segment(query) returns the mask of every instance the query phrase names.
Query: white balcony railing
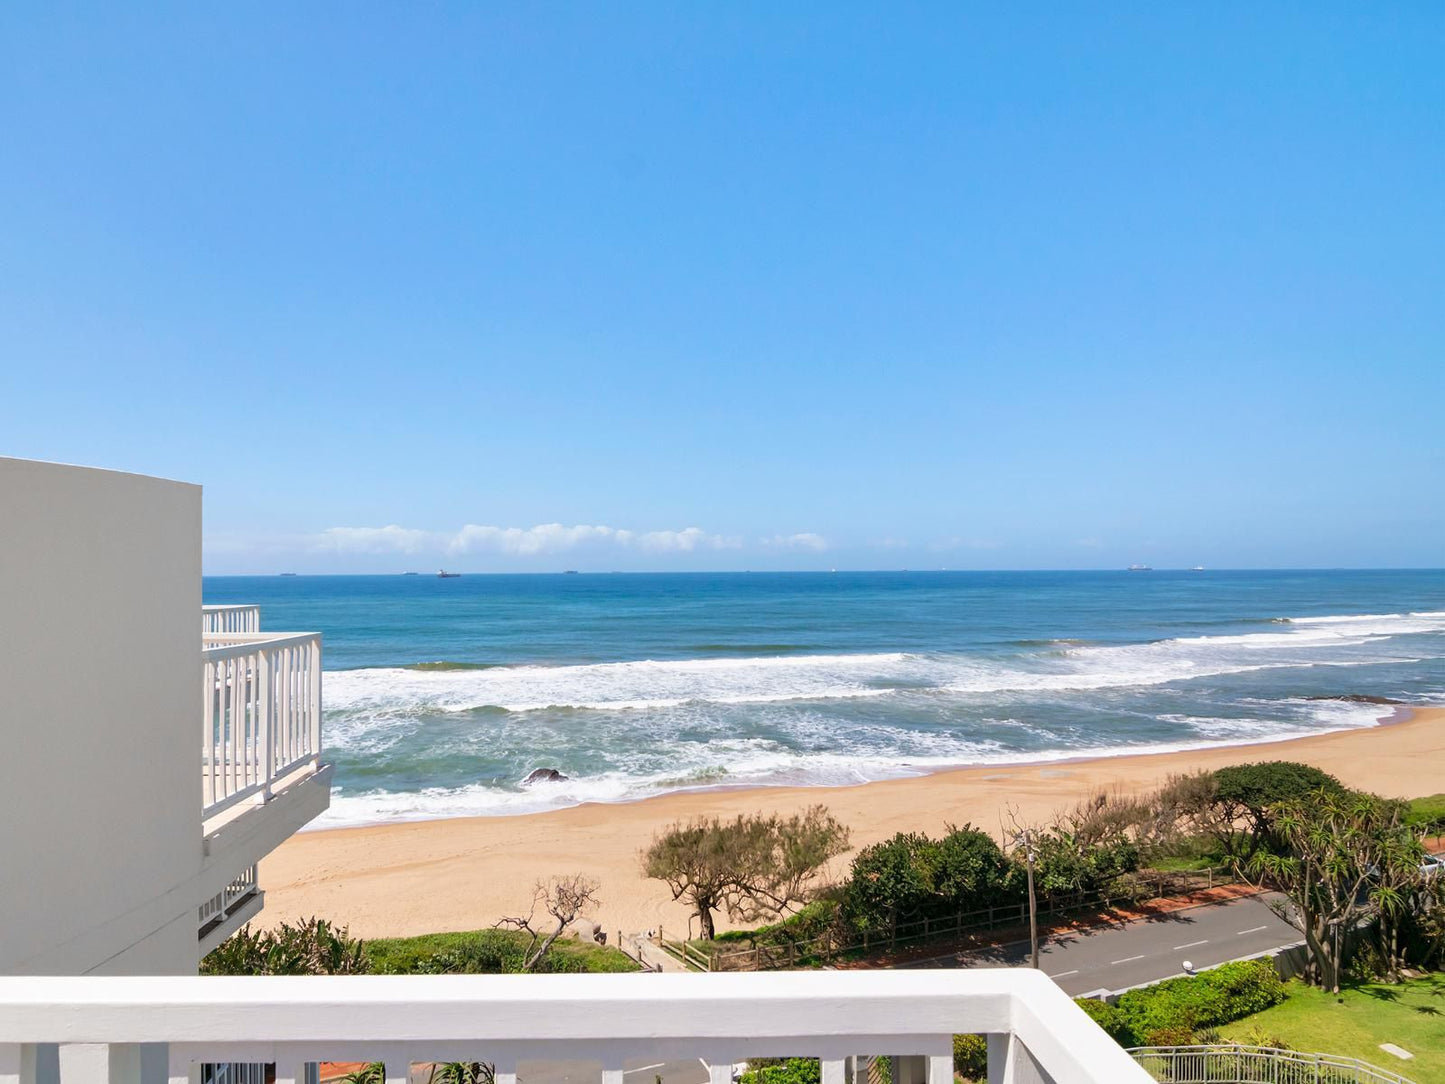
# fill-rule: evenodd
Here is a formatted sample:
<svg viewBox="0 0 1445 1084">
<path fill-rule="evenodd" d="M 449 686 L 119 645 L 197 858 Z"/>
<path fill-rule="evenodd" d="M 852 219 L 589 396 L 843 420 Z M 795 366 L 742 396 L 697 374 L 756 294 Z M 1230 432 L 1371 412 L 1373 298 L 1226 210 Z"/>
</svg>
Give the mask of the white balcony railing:
<svg viewBox="0 0 1445 1084">
<path fill-rule="evenodd" d="M 702 1059 L 713 1084 L 731 1084 L 733 1063 L 755 1057 L 794 1056 L 821 1058 L 822 1084 L 842 1084 L 848 1057 L 884 1054 L 901 1057 L 898 1084 L 952 1084 L 952 1035 L 986 1033 L 991 1084 L 1142 1084 L 1151 1078 L 1045 975 L 1030 969 L 1004 970 L 825 972 L 733 974 L 204 978 L 0 978 L 0 1082 L 29 1084 L 43 1044 L 60 1044 L 61 1081 L 139 1084 L 143 1060 L 140 1044 L 164 1044 L 172 1084 L 190 1081 L 193 1066 L 210 1063 L 273 1064 L 275 1084 L 299 1084 L 309 1063 L 332 1061 L 384 1062 L 388 1084 L 406 1082 L 409 1065 L 440 1061 L 481 1061 L 494 1065 L 496 1084 L 514 1084 L 538 1062 L 592 1062 L 599 1084 L 622 1084 L 628 1060 Z"/>
<path fill-rule="evenodd" d="M 1413 1084 L 1406 1076 L 1350 1057 L 1273 1048 L 1230 1044 L 1221 1045 L 1135 1048 L 1130 1052 L 1155 1080 L 1183 1084 L 1248 1084 L 1253 1081 L 1274 1084 Z"/>
<path fill-rule="evenodd" d="M 202 634 L 227 633 L 254 633 L 260 630 L 260 608 L 256 605 L 210 605 L 202 607 Z"/>
<path fill-rule="evenodd" d="M 203 936 L 210 929 L 224 921 L 235 909 L 238 905 L 258 892 L 258 875 L 257 866 L 252 865 L 229 883 L 220 893 L 200 905 L 198 909 L 198 928 Z"/>
<path fill-rule="evenodd" d="M 207 633 L 203 635 L 203 707 L 202 728 L 203 820 L 254 796 L 267 801 L 276 782 L 310 764 L 314 768 L 319 763 L 321 710 L 321 641 L 318 633 Z"/>
</svg>

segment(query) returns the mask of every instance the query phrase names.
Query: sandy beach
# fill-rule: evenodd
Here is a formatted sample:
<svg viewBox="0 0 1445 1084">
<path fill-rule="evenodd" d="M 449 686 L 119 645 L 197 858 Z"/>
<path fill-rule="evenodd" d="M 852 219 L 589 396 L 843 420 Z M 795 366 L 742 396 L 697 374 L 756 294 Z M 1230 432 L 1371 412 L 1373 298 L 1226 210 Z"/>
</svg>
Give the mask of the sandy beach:
<svg viewBox="0 0 1445 1084">
<path fill-rule="evenodd" d="M 767 788 L 680 793 L 624 804 L 594 804 L 536 814 L 437 820 L 310 832 L 293 837 L 261 864 L 260 875 L 266 894 L 265 920 L 274 921 L 312 915 L 333 919 L 364 938 L 482 927 L 526 907 L 534 880 L 547 875 L 581 872 L 601 881 L 601 923 L 612 933 L 657 927 L 686 928 L 687 914 L 661 883 L 644 879 L 639 872 L 638 853 L 659 827 L 700 814 L 726 816 L 758 811 L 790 812 L 821 802 L 850 827 L 855 849 L 905 830 L 941 831 L 946 823 L 971 823 L 997 833 L 1003 806 L 1012 803 L 1025 818 L 1040 819 L 1104 785 L 1132 792 L 1148 790 L 1173 773 L 1267 759 L 1297 759 L 1331 772 L 1347 784 L 1389 796 L 1412 797 L 1445 791 L 1445 707 L 1414 708 L 1402 722 L 1265 744 L 1004 767 L 963 768 L 918 777 L 833 788 Z"/>
</svg>

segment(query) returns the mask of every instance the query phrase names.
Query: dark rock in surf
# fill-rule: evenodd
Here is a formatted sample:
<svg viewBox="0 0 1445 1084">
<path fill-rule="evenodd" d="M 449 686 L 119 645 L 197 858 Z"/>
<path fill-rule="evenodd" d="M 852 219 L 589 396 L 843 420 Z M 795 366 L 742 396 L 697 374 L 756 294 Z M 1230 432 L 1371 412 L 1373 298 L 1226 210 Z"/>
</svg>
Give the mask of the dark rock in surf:
<svg viewBox="0 0 1445 1084">
<path fill-rule="evenodd" d="M 557 782 L 566 781 L 568 777 L 555 768 L 539 768 L 533 770 L 521 783 L 525 786 L 540 782 Z"/>
</svg>

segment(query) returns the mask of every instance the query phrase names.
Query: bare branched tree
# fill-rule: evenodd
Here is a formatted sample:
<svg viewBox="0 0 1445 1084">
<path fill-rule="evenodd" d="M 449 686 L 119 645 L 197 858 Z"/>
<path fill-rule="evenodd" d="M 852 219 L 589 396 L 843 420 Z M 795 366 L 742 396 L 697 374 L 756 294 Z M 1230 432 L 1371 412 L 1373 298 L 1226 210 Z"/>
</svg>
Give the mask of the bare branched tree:
<svg viewBox="0 0 1445 1084">
<path fill-rule="evenodd" d="M 535 969 L 567 927 L 600 902 L 598 895 L 599 883 L 579 873 L 537 881 L 535 886 L 530 910 L 525 916 L 503 917 L 494 925 L 527 932 L 532 939 L 524 955 L 523 970 L 529 972 Z M 545 922 L 540 930 L 535 924 L 539 908 L 555 925 L 548 931 Z"/>
</svg>

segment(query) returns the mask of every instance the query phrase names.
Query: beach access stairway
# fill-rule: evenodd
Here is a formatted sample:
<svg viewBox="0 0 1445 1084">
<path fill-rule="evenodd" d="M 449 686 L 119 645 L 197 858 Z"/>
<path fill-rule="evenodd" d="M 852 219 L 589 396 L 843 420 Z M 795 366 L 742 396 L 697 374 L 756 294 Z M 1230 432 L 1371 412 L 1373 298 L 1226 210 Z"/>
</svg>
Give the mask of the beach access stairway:
<svg viewBox="0 0 1445 1084">
<path fill-rule="evenodd" d="M 201 829 L 207 856 L 227 855 L 232 873 L 222 888 L 198 908 L 198 934 L 203 955 L 260 910 L 263 899 L 254 858 L 267 853 L 329 804 L 330 767 L 321 762 L 321 718 L 322 658 L 319 632 L 262 632 L 258 606 L 203 606 L 201 637 L 200 765 L 201 769 Z"/>
<path fill-rule="evenodd" d="M 1043 974 L 1025 968 L 921 973 L 627 974 L 292 977 L 0 977 L 0 1084 L 29 1084 L 58 1078 L 62 1084 L 192 1084 L 218 1064 L 264 1065 L 273 1084 L 304 1084 L 311 1065 L 339 1061 L 384 1063 L 387 1084 L 407 1082 L 413 1063 L 481 1061 L 494 1069 L 496 1084 L 516 1084 L 541 1063 L 589 1063 L 567 1073 L 570 1080 L 623 1084 L 629 1067 L 700 1058 L 712 1084 L 732 1084 L 735 1063 L 763 1057 L 821 1058 L 821 1084 L 844 1084 L 857 1058 L 894 1057 L 893 1084 L 953 1084 L 952 1036 L 961 1032 L 987 1035 L 989 1084 L 1143 1084 L 1151 1077 Z"/>
</svg>

